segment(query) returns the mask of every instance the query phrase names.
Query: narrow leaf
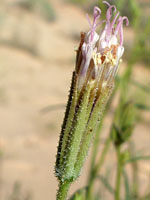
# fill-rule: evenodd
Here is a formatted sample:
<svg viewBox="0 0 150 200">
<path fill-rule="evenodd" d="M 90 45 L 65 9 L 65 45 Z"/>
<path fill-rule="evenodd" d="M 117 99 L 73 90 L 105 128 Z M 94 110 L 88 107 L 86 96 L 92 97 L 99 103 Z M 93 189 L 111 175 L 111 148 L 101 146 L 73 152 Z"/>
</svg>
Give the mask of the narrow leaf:
<svg viewBox="0 0 150 200">
<path fill-rule="evenodd" d="M 112 187 L 108 181 L 104 176 L 100 175 L 96 177 L 99 178 L 99 179 L 110 193 L 113 194 L 115 193 L 115 191 Z"/>
<path fill-rule="evenodd" d="M 137 87 L 141 89 L 145 92 L 150 94 L 150 88 L 134 80 L 131 80 L 131 83 L 135 85 Z"/>
<path fill-rule="evenodd" d="M 141 110 L 150 110 L 150 106 L 143 104 L 135 104 L 135 107 Z"/>
<path fill-rule="evenodd" d="M 131 200 L 130 188 L 129 183 L 128 176 L 125 170 L 123 172 L 124 181 L 125 191 L 125 200 Z"/>
<path fill-rule="evenodd" d="M 126 163 L 134 162 L 142 160 L 150 160 L 150 156 L 135 156 L 137 157 L 133 157 L 127 160 Z"/>
</svg>

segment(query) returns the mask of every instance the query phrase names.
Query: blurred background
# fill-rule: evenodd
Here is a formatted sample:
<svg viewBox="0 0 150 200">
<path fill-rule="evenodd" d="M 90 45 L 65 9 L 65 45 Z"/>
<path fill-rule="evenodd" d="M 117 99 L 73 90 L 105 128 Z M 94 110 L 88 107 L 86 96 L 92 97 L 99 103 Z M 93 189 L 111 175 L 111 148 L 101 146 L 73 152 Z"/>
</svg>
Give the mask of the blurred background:
<svg viewBox="0 0 150 200">
<path fill-rule="evenodd" d="M 98 5 L 104 10 L 107 9 L 100 0 L 4 0 L 0 0 L 0 200 L 40 200 L 47 199 L 54 200 L 56 195 L 57 181 L 54 175 L 54 164 L 58 141 L 70 84 L 70 82 L 75 61 L 75 53 L 74 49 L 78 46 L 80 33 L 82 31 L 87 31 L 89 27 L 88 23 L 85 17 L 86 12 L 92 14 L 93 6 Z M 132 65 L 133 69 L 129 90 L 137 104 L 139 114 L 134 131 L 131 139 L 134 144 L 134 151 L 148 155 L 150 154 L 150 14 L 150 0 L 114 0 L 108 2 L 116 4 L 122 15 L 127 15 L 130 21 L 130 26 L 125 28 L 124 35 L 126 48 L 122 64 L 120 68 L 120 73 L 122 73 L 128 65 Z M 150 188 L 150 163 L 146 161 L 141 161 L 138 165 L 140 184 L 140 192 L 144 192 L 148 188 Z M 86 184 L 88 174 L 90 158 L 88 158 L 83 171 L 82 175 L 71 188 L 70 194 Z M 108 133 L 111 124 L 111 120 L 118 101 L 118 95 L 116 95 L 103 125 L 103 137 Z M 114 151 L 112 147 L 111 155 L 108 154 L 105 166 L 102 170 L 105 174 L 105 169 L 110 166 L 114 167 L 117 164 L 113 155 Z M 113 178 L 113 169 L 111 175 Z M 107 200 L 111 200 L 110 196 Z"/>
</svg>

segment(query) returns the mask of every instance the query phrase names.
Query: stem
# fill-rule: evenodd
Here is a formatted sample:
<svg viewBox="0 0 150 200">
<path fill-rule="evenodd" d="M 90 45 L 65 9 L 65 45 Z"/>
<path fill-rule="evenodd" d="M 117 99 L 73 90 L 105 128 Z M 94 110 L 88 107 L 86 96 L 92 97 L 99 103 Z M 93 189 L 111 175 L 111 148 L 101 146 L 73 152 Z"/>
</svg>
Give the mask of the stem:
<svg viewBox="0 0 150 200">
<path fill-rule="evenodd" d="M 64 182 L 60 182 L 59 187 L 59 189 L 57 193 L 57 197 L 56 200 L 66 200 L 67 198 L 68 191 L 71 184 L 71 182 L 66 182 L 68 181 Z"/>
<path fill-rule="evenodd" d="M 138 168 L 138 162 L 136 161 L 137 162 L 133 162 L 131 163 L 132 171 L 132 194 L 133 198 L 138 199 L 139 195 L 139 183 Z M 129 149 L 132 157 L 134 157 L 134 147 L 135 149 L 134 143 L 131 143 L 130 141 L 129 145 Z"/>
<path fill-rule="evenodd" d="M 93 148 L 91 163 L 89 176 L 88 179 L 88 186 L 87 195 L 87 199 L 90 199 L 88 200 L 92 199 L 92 194 L 94 182 L 95 176 L 95 165 L 96 157 L 98 149 L 99 143 L 99 139 L 102 127 L 102 124 L 100 123 L 97 129 L 94 141 Z M 103 122 L 103 119 L 102 120 Z"/>
<path fill-rule="evenodd" d="M 121 182 L 121 177 L 123 168 L 122 155 L 120 150 L 120 146 L 118 146 L 117 148 L 116 146 L 117 156 L 117 163 L 118 161 L 117 166 L 117 171 L 116 184 L 115 199 L 116 200 L 120 200 L 120 196 Z"/>
<path fill-rule="evenodd" d="M 92 168 L 88 182 L 88 189 L 87 196 L 87 200 L 92 200 L 92 194 L 94 183 L 94 181 L 99 172 L 101 168 L 104 163 L 106 156 L 107 153 L 109 149 L 111 143 L 111 139 L 109 135 L 108 138 L 106 140 L 105 145 L 102 152 L 97 164 L 98 165 L 96 165 Z"/>
<path fill-rule="evenodd" d="M 111 139 L 109 135 L 108 138 L 106 140 L 105 145 L 103 149 L 102 153 L 99 160 L 98 161 L 97 166 L 96 164 L 95 169 L 96 175 L 98 173 L 102 166 L 105 160 L 107 152 L 108 152 L 111 142 Z"/>
</svg>

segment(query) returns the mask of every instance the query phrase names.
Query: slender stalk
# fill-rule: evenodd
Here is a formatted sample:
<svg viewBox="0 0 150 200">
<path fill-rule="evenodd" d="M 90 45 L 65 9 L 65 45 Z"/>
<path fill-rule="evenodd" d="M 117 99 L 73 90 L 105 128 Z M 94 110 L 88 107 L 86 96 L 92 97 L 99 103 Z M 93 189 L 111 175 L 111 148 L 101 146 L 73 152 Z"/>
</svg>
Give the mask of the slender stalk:
<svg viewBox="0 0 150 200">
<path fill-rule="evenodd" d="M 108 152 L 111 142 L 111 140 L 110 135 L 106 140 L 105 145 L 102 152 L 101 156 L 96 166 L 95 165 L 95 169 L 96 175 L 98 173 L 102 166 L 105 160 L 107 152 Z"/>
<path fill-rule="evenodd" d="M 99 144 L 99 138 L 102 126 L 102 124 L 100 123 L 97 129 L 94 141 L 93 148 L 91 163 L 89 176 L 88 179 L 88 185 L 87 196 L 87 200 L 91 200 L 90 199 L 92 200 L 93 187 L 95 178 L 95 164 L 97 152 Z"/>
<path fill-rule="evenodd" d="M 135 162 L 131 162 L 132 172 L 132 194 L 133 198 L 138 199 L 139 197 L 139 183 L 138 168 L 138 163 L 137 161 Z M 129 145 L 129 149 L 132 157 L 134 157 L 134 147 L 135 149 L 134 143 L 131 143 L 130 141 Z"/>
<path fill-rule="evenodd" d="M 111 140 L 110 135 L 106 140 L 103 150 L 99 159 L 97 163 L 93 168 L 93 169 L 90 174 L 90 176 L 88 182 L 88 189 L 87 196 L 87 200 L 92 200 L 92 195 L 93 191 L 94 181 L 96 177 L 100 171 L 100 170 L 104 163 L 106 156 L 107 153 L 109 149 L 111 142 Z"/>
<path fill-rule="evenodd" d="M 120 200 L 120 195 L 121 183 L 121 179 L 123 167 L 122 156 L 120 149 L 120 146 L 118 146 L 116 147 L 117 155 L 117 168 L 116 183 L 116 187 L 115 196 L 115 200 Z"/>
<path fill-rule="evenodd" d="M 59 189 L 57 193 L 57 197 L 56 200 L 66 200 L 67 198 L 68 191 L 71 184 L 71 182 L 64 181 L 66 182 L 60 182 L 59 187 Z"/>
</svg>

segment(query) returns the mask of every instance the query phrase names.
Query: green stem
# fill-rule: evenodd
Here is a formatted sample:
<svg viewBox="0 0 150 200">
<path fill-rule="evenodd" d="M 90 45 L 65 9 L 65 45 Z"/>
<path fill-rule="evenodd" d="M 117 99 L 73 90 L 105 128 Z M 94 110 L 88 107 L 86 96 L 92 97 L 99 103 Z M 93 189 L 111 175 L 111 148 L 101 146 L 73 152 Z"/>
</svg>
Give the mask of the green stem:
<svg viewBox="0 0 150 200">
<path fill-rule="evenodd" d="M 135 162 L 131 162 L 132 172 L 132 184 L 133 182 L 132 187 L 132 194 L 133 198 L 138 199 L 139 195 L 139 183 L 138 168 L 138 163 L 137 161 Z M 129 143 L 129 148 L 131 156 L 134 157 L 134 147 L 135 149 L 134 143 L 129 142 L 131 143 Z"/>
<path fill-rule="evenodd" d="M 92 178 L 91 176 L 89 183 L 87 192 L 86 197 L 87 200 L 92 200 L 93 198 L 93 189 L 95 177 L 94 174 Z"/>
<path fill-rule="evenodd" d="M 96 166 L 95 167 L 95 171 L 97 175 L 102 166 L 105 160 L 107 152 L 108 152 L 111 142 L 111 139 L 109 135 L 108 138 L 106 140 L 105 145 L 103 149 L 102 153 L 98 162 Z"/>
<path fill-rule="evenodd" d="M 120 200 L 120 196 L 121 182 L 121 177 L 123 168 L 122 155 L 120 150 L 120 146 L 118 146 L 117 148 L 116 146 L 117 156 L 117 168 L 116 183 L 116 187 L 115 196 L 115 200 Z"/>
<path fill-rule="evenodd" d="M 93 194 L 92 190 L 93 192 L 94 181 L 96 177 L 100 171 L 100 170 L 104 163 L 106 156 L 107 153 L 109 149 L 111 142 L 111 140 L 110 135 L 106 140 L 103 150 L 99 159 L 97 163 L 93 168 L 91 171 L 90 176 L 88 182 L 88 189 L 87 196 L 87 200 L 91 200 L 92 198 L 92 192 Z"/>
<path fill-rule="evenodd" d="M 64 181 L 66 182 L 60 182 L 59 187 L 59 189 L 57 193 L 57 197 L 56 200 L 66 200 L 67 198 L 68 191 L 71 184 L 71 182 Z"/>
<path fill-rule="evenodd" d="M 90 171 L 89 175 L 90 173 L 88 180 L 88 185 L 87 196 L 87 200 L 92 200 L 92 196 L 95 177 L 95 165 L 97 150 L 98 150 L 99 140 L 100 130 L 102 126 L 100 125 L 99 124 L 98 130 L 97 130 L 94 142 L 94 143 L 93 147 L 94 145 L 93 151 L 91 163 Z"/>
</svg>

